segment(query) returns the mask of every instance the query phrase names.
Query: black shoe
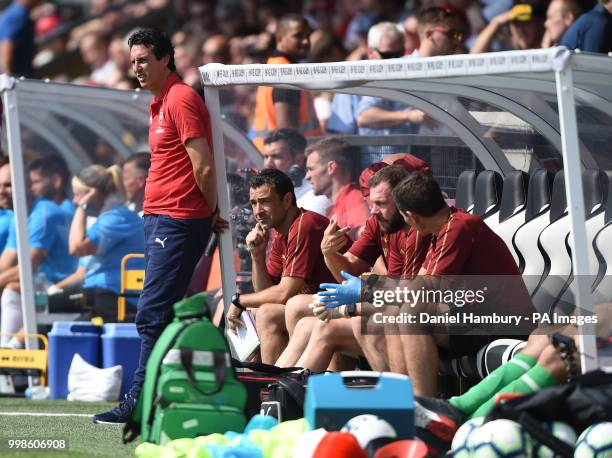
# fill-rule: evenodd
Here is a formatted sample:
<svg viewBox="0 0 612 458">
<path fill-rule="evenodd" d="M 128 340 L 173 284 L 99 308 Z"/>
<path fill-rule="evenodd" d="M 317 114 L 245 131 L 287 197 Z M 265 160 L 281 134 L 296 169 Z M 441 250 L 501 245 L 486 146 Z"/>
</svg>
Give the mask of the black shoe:
<svg viewBox="0 0 612 458">
<path fill-rule="evenodd" d="M 439 439 L 446 442 L 451 442 L 457 430 L 461 425 L 465 419 L 465 415 L 460 411 L 454 407 L 447 401 L 443 399 L 430 398 L 415 396 L 415 427 L 424 429 L 432 434 Z"/>
<path fill-rule="evenodd" d="M 123 425 L 129 420 L 135 407 L 137 399 L 130 391 L 120 402 L 118 406 L 111 410 L 100 414 L 94 415 L 93 419 L 93 423 L 98 424 L 108 424 Z"/>
</svg>

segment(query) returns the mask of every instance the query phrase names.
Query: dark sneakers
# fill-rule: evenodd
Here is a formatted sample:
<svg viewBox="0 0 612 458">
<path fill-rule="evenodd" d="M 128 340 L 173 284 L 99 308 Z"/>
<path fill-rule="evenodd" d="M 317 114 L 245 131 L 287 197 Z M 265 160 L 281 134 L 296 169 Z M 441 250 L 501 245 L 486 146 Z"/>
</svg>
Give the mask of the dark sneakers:
<svg viewBox="0 0 612 458">
<path fill-rule="evenodd" d="M 441 440 L 451 442 L 457 430 L 461 425 L 465 419 L 465 415 L 459 410 L 454 407 L 447 401 L 443 399 L 430 398 L 415 396 L 415 427 L 425 429 Z"/>
<path fill-rule="evenodd" d="M 122 425 L 126 423 L 131 416 L 136 404 L 137 398 L 130 392 L 125 395 L 125 396 L 120 402 L 118 406 L 111 410 L 100 414 L 94 415 L 93 422 L 97 424 L 109 424 Z"/>
</svg>

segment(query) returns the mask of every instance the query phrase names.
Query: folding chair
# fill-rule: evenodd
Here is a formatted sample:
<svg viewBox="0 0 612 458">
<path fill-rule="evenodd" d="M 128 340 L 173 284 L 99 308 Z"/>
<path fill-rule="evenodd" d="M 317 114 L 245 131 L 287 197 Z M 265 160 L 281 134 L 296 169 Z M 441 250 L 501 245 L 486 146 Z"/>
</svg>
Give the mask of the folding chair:
<svg viewBox="0 0 612 458">
<path fill-rule="evenodd" d="M 118 321 L 124 321 L 126 313 L 126 297 L 139 297 L 144 285 L 144 269 L 127 269 L 128 262 L 132 259 L 144 259 L 144 254 L 127 254 L 122 258 L 121 265 L 121 288 L 118 300 L 117 317 Z"/>
</svg>

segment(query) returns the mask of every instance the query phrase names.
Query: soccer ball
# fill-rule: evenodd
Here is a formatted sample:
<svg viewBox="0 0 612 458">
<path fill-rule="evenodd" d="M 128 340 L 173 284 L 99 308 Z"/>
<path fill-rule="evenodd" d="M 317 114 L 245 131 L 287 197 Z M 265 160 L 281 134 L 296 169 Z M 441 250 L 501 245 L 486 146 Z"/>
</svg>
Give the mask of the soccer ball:
<svg viewBox="0 0 612 458">
<path fill-rule="evenodd" d="M 471 434 L 479 427 L 483 424 L 484 417 L 481 417 L 469 420 L 462 425 L 456 432 L 452 441 L 451 448 L 454 458 L 466 458 L 470 456 L 467 446 L 467 442 Z"/>
<path fill-rule="evenodd" d="M 612 422 L 602 422 L 590 426 L 582 432 L 577 441 L 574 457 L 577 458 L 612 458 Z"/>
<path fill-rule="evenodd" d="M 513 421 L 505 419 L 498 419 L 484 424 L 472 433 L 468 441 L 468 447 L 471 457 L 476 458 L 497 458 L 502 457 L 506 458 L 523 457 L 531 458 L 532 441 L 521 425 Z"/>
<path fill-rule="evenodd" d="M 369 414 L 364 414 L 352 418 L 345 424 L 341 430 L 341 432 L 348 432 L 354 435 L 362 448 L 366 449 L 369 443 L 382 438 L 395 439 L 397 438 L 397 434 L 394 428 L 385 420 L 375 415 Z"/>
<path fill-rule="evenodd" d="M 557 438 L 573 446 L 576 441 L 576 433 L 573 428 L 566 423 L 555 421 L 553 422 L 544 422 L 543 425 Z M 553 458 L 555 455 L 553 451 L 547 447 L 535 442 L 533 450 L 533 458 Z"/>
</svg>

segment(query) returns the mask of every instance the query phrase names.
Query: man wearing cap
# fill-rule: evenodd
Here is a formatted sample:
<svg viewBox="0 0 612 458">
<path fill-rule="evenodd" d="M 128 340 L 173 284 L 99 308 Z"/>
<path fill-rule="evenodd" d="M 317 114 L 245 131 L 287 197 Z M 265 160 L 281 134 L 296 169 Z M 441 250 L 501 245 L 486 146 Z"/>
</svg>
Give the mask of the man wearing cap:
<svg viewBox="0 0 612 458">
<path fill-rule="evenodd" d="M 539 48 L 541 47 L 544 30 L 544 22 L 546 15 L 546 4 L 538 0 L 533 0 L 529 1 L 520 1 L 516 2 L 513 8 L 493 18 L 491 21 L 480 33 L 470 52 L 473 54 L 481 53 L 490 51 L 491 45 L 493 41 L 499 32 L 505 25 L 509 25 L 512 45 L 513 49 L 520 50 Z"/>
</svg>

